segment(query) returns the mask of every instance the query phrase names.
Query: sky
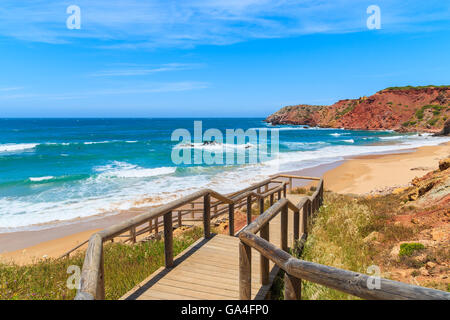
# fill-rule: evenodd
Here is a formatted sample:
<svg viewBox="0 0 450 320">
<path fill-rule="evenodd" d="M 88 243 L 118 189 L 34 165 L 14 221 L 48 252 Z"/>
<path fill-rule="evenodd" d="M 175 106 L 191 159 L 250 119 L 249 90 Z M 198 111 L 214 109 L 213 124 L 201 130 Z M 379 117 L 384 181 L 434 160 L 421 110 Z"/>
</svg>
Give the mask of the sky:
<svg viewBox="0 0 450 320">
<path fill-rule="evenodd" d="M 36 0 L 0 0 L 0 118 L 7 117 L 265 117 L 286 105 L 301 104 L 329 105 L 341 99 L 367 96 L 390 86 L 415 85 L 450 85 L 450 1 L 434 0 L 329 0 L 209 0 L 139 0 L 72 0 L 68 1 Z M 380 9 L 380 28 L 369 28 L 366 21 L 374 15 L 367 7 L 375 5 Z M 73 28 L 72 10 L 66 11 L 70 5 L 80 8 L 80 29 Z"/>
</svg>

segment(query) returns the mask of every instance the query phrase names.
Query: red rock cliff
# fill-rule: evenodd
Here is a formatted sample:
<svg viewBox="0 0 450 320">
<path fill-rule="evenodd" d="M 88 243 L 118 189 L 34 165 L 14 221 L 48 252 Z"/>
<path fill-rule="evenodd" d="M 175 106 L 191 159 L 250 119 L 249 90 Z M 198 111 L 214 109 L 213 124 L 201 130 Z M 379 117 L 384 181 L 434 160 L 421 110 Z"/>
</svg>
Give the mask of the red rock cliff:
<svg viewBox="0 0 450 320">
<path fill-rule="evenodd" d="M 338 128 L 369 130 L 377 130 L 390 129 L 398 131 L 409 131 L 438 132 L 443 129 L 445 121 L 450 118 L 450 86 L 428 86 L 426 87 L 396 87 L 384 89 L 369 97 L 364 97 L 356 99 L 341 100 L 330 106 L 318 106 L 304 105 L 288 106 L 281 109 L 267 118 L 266 122 L 274 124 L 291 124 Z"/>
</svg>

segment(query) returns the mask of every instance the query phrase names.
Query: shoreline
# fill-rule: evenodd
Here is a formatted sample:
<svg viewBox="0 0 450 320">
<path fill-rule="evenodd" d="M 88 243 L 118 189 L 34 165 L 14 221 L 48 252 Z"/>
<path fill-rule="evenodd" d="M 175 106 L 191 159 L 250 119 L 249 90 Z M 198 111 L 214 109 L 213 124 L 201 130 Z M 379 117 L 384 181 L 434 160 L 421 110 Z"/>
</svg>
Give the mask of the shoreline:
<svg viewBox="0 0 450 320">
<path fill-rule="evenodd" d="M 426 173 L 437 168 L 439 158 L 450 157 L 450 142 L 446 142 L 436 146 L 428 146 L 394 151 L 390 153 L 366 155 L 346 158 L 342 160 L 305 169 L 285 172 L 299 175 L 318 176 L 324 176 L 325 189 L 340 193 L 367 194 L 373 192 L 383 192 L 406 186 L 415 176 L 422 176 Z M 40 230 L 30 231 L 20 231 L 0 234 L 0 262 L 13 262 L 19 264 L 26 264 L 45 257 L 55 258 L 88 239 L 90 235 L 100 230 L 128 219 L 139 213 L 144 208 L 137 208 L 124 211 L 117 214 L 98 217 L 81 219 L 77 221 Z M 303 185 L 295 183 L 294 187 Z"/>
</svg>

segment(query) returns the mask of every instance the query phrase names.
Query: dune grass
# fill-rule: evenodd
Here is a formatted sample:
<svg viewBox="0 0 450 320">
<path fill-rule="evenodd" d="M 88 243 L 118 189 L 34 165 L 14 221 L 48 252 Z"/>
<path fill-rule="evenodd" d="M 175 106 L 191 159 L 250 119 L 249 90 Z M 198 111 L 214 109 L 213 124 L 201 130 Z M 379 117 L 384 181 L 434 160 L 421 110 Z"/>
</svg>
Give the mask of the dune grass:
<svg viewBox="0 0 450 320">
<path fill-rule="evenodd" d="M 400 196 L 391 194 L 387 195 L 361 197 L 335 194 L 330 192 L 326 192 L 323 206 L 313 221 L 301 258 L 305 260 L 344 269 L 367 274 L 368 267 L 376 263 L 374 259 L 376 255 L 375 248 L 370 245 L 370 241 L 365 240 L 367 236 L 373 232 L 383 233 L 383 243 L 390 243 L 405 240 L 412 236 L 414 230 L 408 227 L 387 223 L 391 216 L 405 209 L 401 208 L 402 200 Z M 302 299 L 311 299 L 350 300 L 359 298 L 312 283 L 304 281 L 302 289 Z"/>
<path fill-rule="evenodd" d="M 301 258 L 305 260 L 353 271 L 365 273 L 367 269 L 371 264 L 370 253 L 369 247 L 364 243 L 363 239 L 367 236 L 368 232 L 367 228 L 372 219 L 370 210 L 367 206 L 356 201 L 352 197 L 326 193 L 324 204 L 320 209 L 316 216 L 312 225 Z M 304 281 L 302 288 L 302 299 L 314 300 L 319 299 L 343 300 L 356 299 L 356 297 L 322 286 L 310 282 Z"/>
<path fill-rule="evenodd" d="M 58 260 L 52 259 L 38 261 L 34 264 L 22 266 L 11 264 L 0 264 L 0 300 L 69 300 L 75 298 L 76 289 L 68 289 L 66 284 L 69 276 L 67 270 L 69 266 L 75 265 L 81 268 L 84 260 L 84 252 L 79 252 L 67 259 Z M 114 300 L 119 298 L 164 264 L 164 240 L 154 240 L 146 242 L 141 242 L 134 245 L 115 243 L 106 244 L 104 248 L 105 274 L 105 285 L 106 299 Z M 174 255 L 178 254 L 204 235 L 201 228 L 195 227 L 174 238 Z"/>
</svg>

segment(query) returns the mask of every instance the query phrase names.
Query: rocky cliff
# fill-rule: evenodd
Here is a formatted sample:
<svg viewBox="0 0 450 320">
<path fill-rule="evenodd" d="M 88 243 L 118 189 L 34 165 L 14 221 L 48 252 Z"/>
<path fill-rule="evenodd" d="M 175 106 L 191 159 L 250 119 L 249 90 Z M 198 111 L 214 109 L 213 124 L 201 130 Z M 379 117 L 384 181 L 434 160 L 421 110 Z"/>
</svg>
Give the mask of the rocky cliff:
<svg viewBox="0 0 450 320">
<path fill-rule="evenodd" d="M 393 87 L 382 90 L 369 97 L 362 97 L 358 99 L 348 99 L 339 101 L 332 105 L 328 106 L 298 105 L 285 107 L 268 117 L 265 121 L 274 124 L 290 124 L 337 128 L 368 130 L 378 130 L 389 129 L 404 132 L 438 132 L 442 130 L 446 121 L 450 118 L 450 86 L 439 86 L 409 87 Z"/>
</svg>

